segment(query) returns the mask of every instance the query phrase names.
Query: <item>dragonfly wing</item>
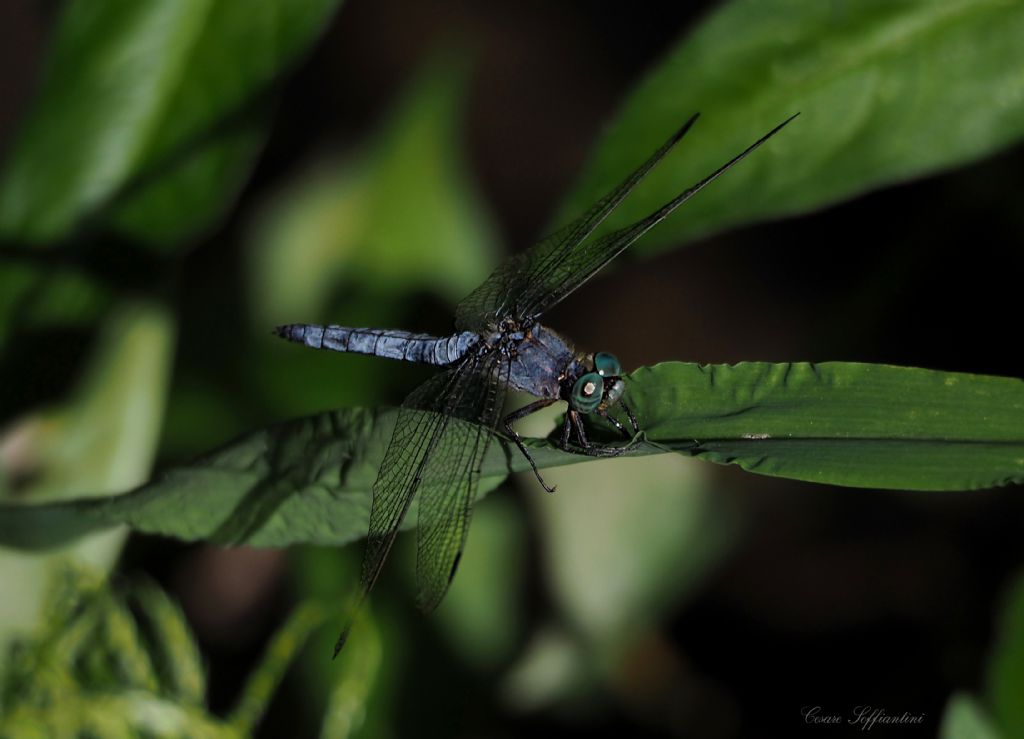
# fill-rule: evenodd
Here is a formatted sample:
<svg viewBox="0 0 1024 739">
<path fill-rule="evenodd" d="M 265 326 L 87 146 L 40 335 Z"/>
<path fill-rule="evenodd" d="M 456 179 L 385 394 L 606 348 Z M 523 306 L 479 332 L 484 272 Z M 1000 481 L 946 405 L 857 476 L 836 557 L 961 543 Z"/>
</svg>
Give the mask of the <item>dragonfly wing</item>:
<svg viewBox="0 0 1024 739">
<path fill-rule="evenodd" d="M 416 388 L 405 400 L 396 420 L 390 441 L 373 487 L 369 527 L 361 567 L 360 590 L 350 609 L 348 620 L 335 644 L 334 657 L 338 655 L 345 643 L 362 604 L 377 582 L 385 561 L 421 484 L 425 467 L 443 438 L 452 419 L 451 411 L 458 403 L 459 394 L 470 380 L 472 373 L 468 371 L 468 357 L 456 366 L 439 373 Z"/>
<path fill-rule="evenodd" d="M 420 538 L 417 567 L 422 579 L 428 572 L 432 582 L 438 579 L 436 573 L 444 569 L 445 583 L 440 592 L 424 603 L 424 607 L 435 605 L 442 597 L 464 539 L 473 497 L 479 476 L 479 462 L 485 452 L 502 406 L 507 379 L 496 372 L 497 353 L 475 353 L 468 356 L 458 365 L 435 376 L 418 387 L 404 402 L 373 488 L 369 530 L 361 570 L 361 600 L 372 590 L 413 500 L 420 494 L 419 521 L 431 534 Z"/>
<path fill-rule="evenodd" d="M 489 322 L 506 315 L 524 316 L 519 309 L 522 298 L 531 293 L 536 285 L 542 282 L 550 270 L 557 269 L 573 251 L 622 201 L 646 175 L 673 147 L 685 135 L 697 118 L 696 113 L 646 161 L 613 190 L 577 219 L 540 241 L 525 253 L 513 256 L 495 270 L 490 277 L 461 302 L 456 309 L 456 325 L 459 330 L 483 331 Z"/>
<path fill-rule="evenodd" d="M 686 190 L 645 218 L 631 225 L 592 241 L 561 252 L 556 259 L 547 260 L 543 271 L 531 271 L 529 283 L 518 300 L 516 316 L 523 318 L 535 318 L 558 303 L 590 278 L 655 225 L 670 215 L 673 211 L 764 143 L 796 117 L 795 115 L 777 126 L 714 172 Z"/>
<path fill-rule="evenodd" d="M 510 365 L 508 359 L 495 352 L 485 356 L 470 370 L 475 377 L 459 395 L 459 402 L 436 447 L 424 466 L 418 504 L 417 553 L 417 604 L 425 612 L 430 612 L 441 602 L 456 571 L 465 543 L 480 476 L 480 466 L 490 444 L 504 401 Z"/>
<path fill-rule="evenodd" d="M 402 523 L 417 493 L 425 466 L 444 434 L 451 417 L 446 407 L 454 403 L 461 383 L 467 380 L 460 364 L 433 377 L 415 389 L 405 401 L 400 411 L 386 452 L 373 487 L 369 529 L 362 562 L 360 603 L 374 587 Z"/>
</svg>

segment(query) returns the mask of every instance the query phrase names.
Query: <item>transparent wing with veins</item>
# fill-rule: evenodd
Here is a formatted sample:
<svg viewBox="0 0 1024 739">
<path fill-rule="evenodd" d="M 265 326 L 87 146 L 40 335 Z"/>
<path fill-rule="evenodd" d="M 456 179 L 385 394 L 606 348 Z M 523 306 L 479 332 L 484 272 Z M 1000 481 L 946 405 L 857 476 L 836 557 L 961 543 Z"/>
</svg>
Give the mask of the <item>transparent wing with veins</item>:
<svg viewBox="0 0 1024 739">
<path fill-rule="evenodd" d="M 697 193 L 772 137 L 793 119 L 795 115 L 777 126 L 714 172 L 704 178 L 640 221 L 614 232 L 588 242 L 586 238 L 689 129 L 697 116 L 692 118 L 644 164 L 585 215 L 536 245 L 524 254 L 511 258 L 458 306 L 457 313 L 460 328 L 476 328 L 495 318 L 510 315 L 521 320 L 535 319 L 570 294 L 654 226 Z"/>
<path fill-rule="evenodd" d="M 428 612 L 442 600 L 461 557 L 480 475 L 480 464 L 491 441 L 501 411 L 508 382 L 509 360 L 496 351 L 478 351 L 468 356 L 456 366 L 433 377 L 414 390 L 403 404 L 373 488 L 369 530 L 362 563 L 360 590 L 352 615 L 374 587 L 407 513 L 418 495 L 417 574 L 419 607 Z M 352 623 L 348 624 L 336 643 L 335 656 L 343 646 Z"/>
<path fill-rule="evenodd" d="M 508 315 L 522 317 L 520 300 L 537 286 L 543 284 L 546 271 L 563 261 L 565 254 L 569 253 L 593 232 L 636 186 L 688 131 L 697 118 L 696 113 L 646 161 L 613 190 L 577 219 L 540 241 L 525 253 L 513 256 L 495 270 L 490 277 L 461 302 L 456 309 L 456 327 L 460 330 L 484 331 L 488 323 Z"/>
<path fill-rule="evenodd" d="M 640 221 L 597 239 L 582 244 L 573 249 L 563 250 L 555 258 L 546 260 L 536 279 L 531 279 L 522 294 L 517 300 L 517 307 L 523 318 L 535 318 L 555 305 L 585 282 L 654 226 L 666 218 L 676 209 L 767 141 L 792 120 L 793 116 L 777 126 L 719 168 Z"/>
</svg>

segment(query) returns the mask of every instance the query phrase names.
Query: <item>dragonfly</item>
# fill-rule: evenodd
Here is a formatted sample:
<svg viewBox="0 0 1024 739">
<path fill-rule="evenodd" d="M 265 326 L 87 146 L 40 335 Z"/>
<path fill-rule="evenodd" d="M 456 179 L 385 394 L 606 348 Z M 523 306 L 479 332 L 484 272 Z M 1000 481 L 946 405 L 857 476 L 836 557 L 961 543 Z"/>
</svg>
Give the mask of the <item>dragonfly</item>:
<svg viewBox="0 0 1024 739">
<path fill-rule="evenodd" d="M 515 422 L 561 400 L 567 404 L 559 445 L 566 451 L 601 456 L 618 454 L 624 447 L 598 445 L 589 440 L 582 419 L 596 414 L 629 439 L 639 438 L 640 424 L 626 400 L 622 367 L 611 352 L 582 353 L 569 340 L 539 322 L 540 316 L 572 293 L 659 222 L 771 138 L 797 116 L 785 120 L 732 159 L 641 220 L 597 238 L 587 239 L 693 126 L 700 114 L 694 114 L 654 153 L 614 189 L 576 219 L 501 265 L 455 308 L 455 334 L 441 337 L 406 331 L 296 323 L 276 327 L 276 335 L 315 349 L 364 354 L 437 366 L 442 370 L 414 389 L 403 402 L 372 491 L 371 511 L 355 611 L 373 588 L 414 499 L 418 499 L 416 586 L 418 607 L 428 613 L 442 601 L 452 581 L 464 549 L 484 457 L 495 436 L 503 431 L 525 457 L 543 488 L 552 493 L 520 435 L 512 428 Z M 537 399 L 521 408 L 503 416 L 508 390 L 524 391 Z M 335 644 L 334 657 L 344 647 L 352 619 Z M 611 412 L 623 411 L 629 428 Z"/>
</svg>

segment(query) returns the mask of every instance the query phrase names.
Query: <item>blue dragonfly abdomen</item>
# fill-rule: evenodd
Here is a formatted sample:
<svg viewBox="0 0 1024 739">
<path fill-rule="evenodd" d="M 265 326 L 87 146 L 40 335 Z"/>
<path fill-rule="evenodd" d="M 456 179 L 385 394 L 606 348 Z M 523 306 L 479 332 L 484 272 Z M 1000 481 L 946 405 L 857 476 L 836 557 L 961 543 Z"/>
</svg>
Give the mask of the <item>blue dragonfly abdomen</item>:
<svg viewBox="0 0 1024 739">
<path fill-rule="evenodd" d="M 439 337 L 405 331 L 365 328 L 352 328 L 334 325 L 289 324 L 276 327 L 275 333 L 279 336 L 312 348 L 352 353 L 367 354 L 392 359 L 443 366 L 455 363 L 480 341 L 479 335 L 470 331 L 463 332 L 446 337 Z"/>
</svg>

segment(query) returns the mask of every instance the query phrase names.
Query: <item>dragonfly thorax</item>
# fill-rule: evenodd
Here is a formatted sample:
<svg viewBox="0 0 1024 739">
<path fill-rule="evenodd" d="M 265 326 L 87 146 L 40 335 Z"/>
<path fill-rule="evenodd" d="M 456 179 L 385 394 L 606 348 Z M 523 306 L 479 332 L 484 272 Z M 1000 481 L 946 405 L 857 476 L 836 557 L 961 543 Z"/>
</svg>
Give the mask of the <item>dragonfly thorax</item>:
<svg viewBox="0 0 1024 739">
<path fill-rule="evenodd" d="M 487 346 L 492 349 L 514 350 L 515 346 L 530 335 L 533 325 L 525 326 L 512 318 L 508 317 L 503 319 L 482 336 Z"/>
</svg>

